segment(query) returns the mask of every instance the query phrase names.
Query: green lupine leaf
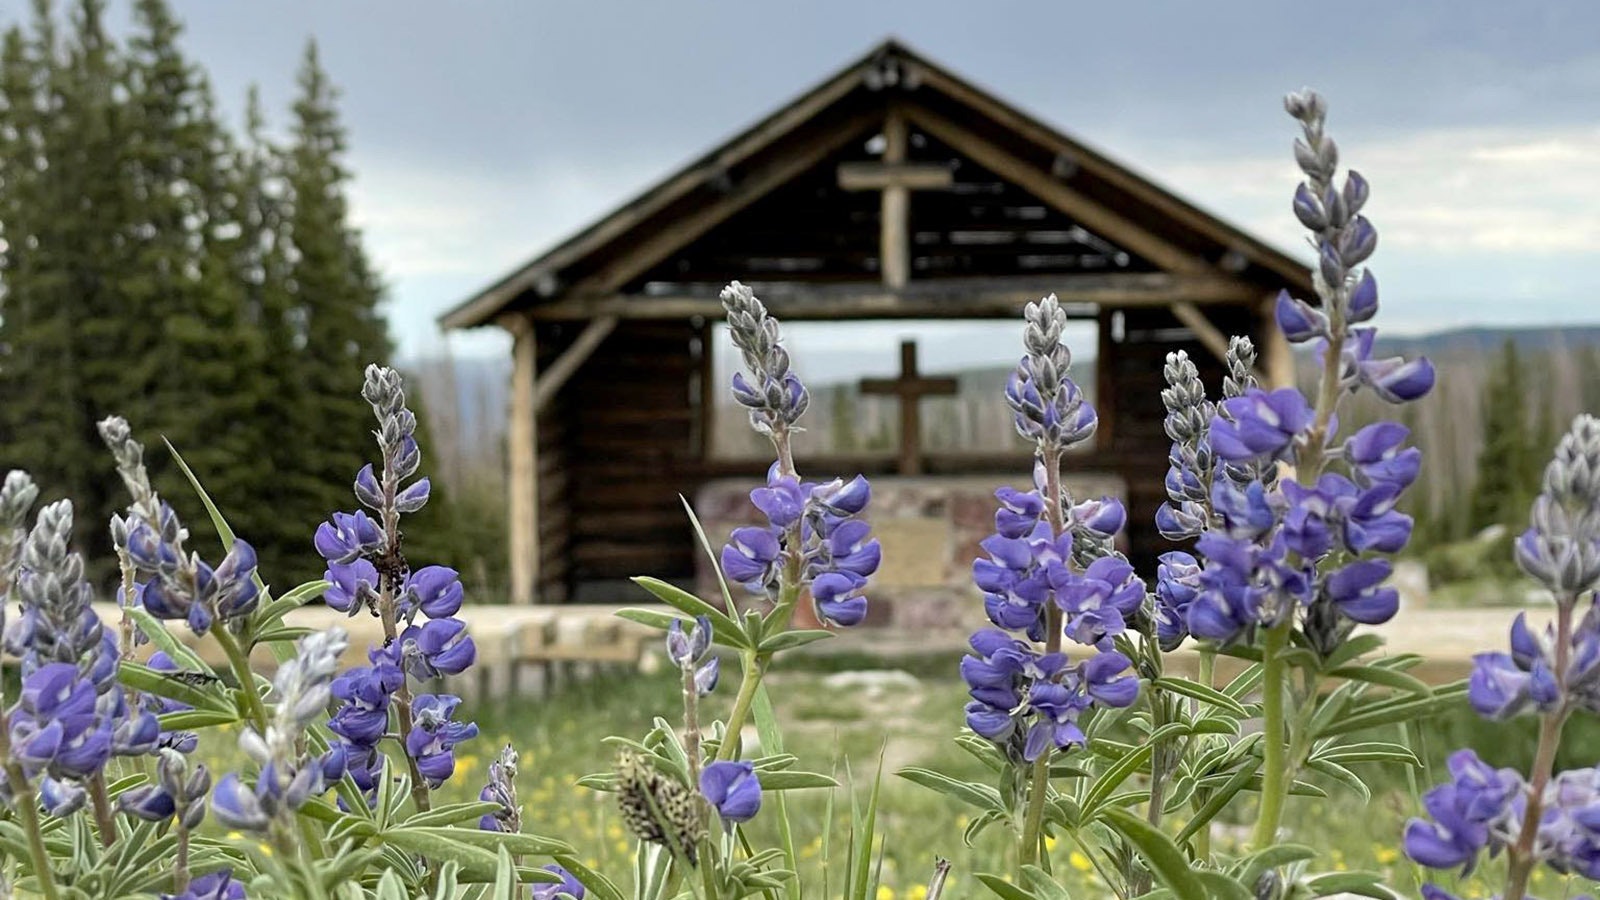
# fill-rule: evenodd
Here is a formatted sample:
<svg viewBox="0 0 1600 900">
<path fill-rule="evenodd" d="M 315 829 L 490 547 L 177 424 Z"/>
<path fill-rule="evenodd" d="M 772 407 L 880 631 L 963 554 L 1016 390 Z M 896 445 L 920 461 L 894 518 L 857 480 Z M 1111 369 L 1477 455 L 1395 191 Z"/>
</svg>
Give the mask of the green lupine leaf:
<svg viewBox="0 0 1600 900">
<path fill-rule="evenodd" d="M 127 661 L 118 666 L 118 680 L 134 689 L 160 696 L 206 710 L 225 713 L 234 710 L 235 706 L 218 683 L 203 685 L 194 685 L 169 677 L 164 673 L 149 668 L 143 664 Z"/>
<path fill-rule="evenodd" d="M 188 646 L 182 643 L 163 623 L 142 607 L 128 606 L 120 609 L 150 641 L 157 649 L 165 653 L 182 669 L 214 677 L 217 673 Z"/>
<path fill-rule="evenodd" d="M 1303 884 L 1311 891 L 1312 895 L 1318 897 L 1341 893 L 1352 893 L 1384 900 L 1400 900 L 1400 895 L 1382 885 L 1383 876 L 1376 873 L 1359 871 L 1320 874 L 1305 880 Z"/>
<path fill-rule="evenodd" d="M 1313 848 L 1298 844 L 1280 844 L 1255 852 L 1240 860 L 1230 868 L 1230 873 L 1235 875 L 1239 882 L 1253 886 L 1265 871 L 1277 869 L 1296 862 L 1314 859 L 1318 853 Z"/>
<path fill-rule="evenodd" d="M 1325 670 L 1339 667 L 1347 664 L 1362 656 L 1380 649 L 1385 643 L 1384 638 L 1377 634 L 1353 635 L 1334 650 L 1323 662 Z"/>
<path fill-rule="evenodd" d="M 1005 900 L 1041 900 L 1038 896 L 1023 889 L 1005 880 L 1003 876 L 987 873 L 977 873 L 975 877 L 995 894 Z"/>
<path fill-rule="evenodd" d="M 1124 809 L 1111 807 L 1104 810 L 1102 817 L 1138 849 L 1153 874 L 1181 900 L 1206 900 L 1212 893 L 1202 886 L 1182 850 L 1162 832 L 1137 815 Z"/>
<path fill-rule="evenodd" d="M 706 616 L 712 624 L 713 635 L 722 645 L 743 649 L 750 649 L 749 641 L 738 623 L 716 607 L 692 594 L 664 581 L 646 576 L 639 576 L 631 580 L 667 604 L 694 617 L 702 615 Z"/>
<path fill-rule="evenodd" d="M 1032 892 L 1042 900 L 1070 900 L 1068 893 L 1052 876 L 1036 865 L 1023 865 L 1022 870 L 1022 878 Z"/>
<path fill-rule="evenodd" d="M 919 785 L 954 798 L 982 810 L 1005 813 L 1005 806 L 997 790 L 989 785 L 960 781 L 938 772 L 920 767 L 908 767 L 897 771 L 896 775 Z"/>
<path fill-rule="evenodd" d="M 321 597 L 331 585 L 328 581 L 318 579 L 297 586 L 259 609 L 256 615 L 256 627 L 260 629 L 278 621 L 291 611 Z"/>
<path fill-rule="evenodd" d="M 1337 763 L 1324 758 L 1318 758 L 1308 761 L 1307 766 L 1313 770 L 1332 778 L 1344 785 L 1362 798 L 1363 803 L 1371 803 L 1371 791 L 1363 779 L 1347 768 Z"/>
<path fill-rule="evenodd" d="M 576 877 L 588 891 L 595 895 L 595 900 L 625 900 L 623 893 L 610 879 L 581 862 L 578 858 L 570 854 L 557 854 L 555 858 L 556 862 Z"/>
<path fill-rule="evenodd" d="M 1215 689 L 1190 680 L 1176 677 L 1162 677 L 1152 680 L 1151 685 L 1157 688 L 1187 697 L 1231 713 L 1240 718 L 1248 717 L 1249 713 L 1244 706 L 1232 697 Z"/>
<path fill-rule="evenodd" d="M 786 631 L 773 635 L 762 640 L 759 648 L 762 653 L 774 653 L 802 646 L 833 637 L 833 632 L 817 629 Z"/>
<path fill-rule="evenodd" d="M 433 836 L 443 840 L 452 840 L 491 852 L 502 846 L 514 855 L 543 855 L 570 854 L 576 852 L 570 844 L 557 839 L 531 833 L 511 833 L 484 831 L 474 828 L 456 828 L 432 826 L 415 827 L 405 826 L 403 830 L 426 837 Z M 392 830 L 383 833 L 380 837 L 386 840 Z"/>
<path fill-rule="evenodd" d="M 1380 685 L 1407 692 L 1426 696 L 1433 693 L 1432 689 L 1419 679 L 1399 671 L 1375 665 L 1365 666 L 1344 666 L 1330 670 L 1327 674 L 1338 677 Z"/>
<path fill-rule="evenodd" d="M 1094 816 L 1099 806 L 1128 778 L 1147 764 L 1156 746 L 1170 737 L 1182 735 L 1187 727 L 1180 723 L 1170 723 L 1152 733 L 1145 742 L 1106 768 L 1091 785 L 1085 794 L 1081 805 L 1086 816 Z"/>
<path fill-rule="evenodd" d="M 835 788 L 839 786 L 838 782 L 832 777 L 818 773 L 799 771 L 778 771 L 758 773 L 759 784 L 763 791 L 780 791 L 822 788 Z"/>
<path fill-rule="evenodd" d="M 470 821 L 475 822 L 483 816 L 493 813 L 502 807 L 499 803 L 487 801 L 469 801 L 437 807 L 429 811 L 416 813 L 401 823 L 403 827 L 418 827 L 447 826 Z"/>
<path fill-rule="evenodd" d="M 1177 836 L 1177 840 L 1181 843 L 1186 841 L 1202 828 L 1209 827 L 1210 822 L 1241 792 L 1255 779 L 1262 762 L 1259 757 L 1250 757 L 1244 761 L 1244 765 L 1213 791 Z"/>
<path fill-rule="evenodd" d="M 1333 746 L 1313 754 L 1312 758 L 1336 762 L 1342 765 L 1357 762 L 1399 762 L 1415 767 L 1420 767 L 1421 763 L 1415 753 L 1403 745 L 1385 742 L 1366 742 L 1353 744 Z"/>
</svg>

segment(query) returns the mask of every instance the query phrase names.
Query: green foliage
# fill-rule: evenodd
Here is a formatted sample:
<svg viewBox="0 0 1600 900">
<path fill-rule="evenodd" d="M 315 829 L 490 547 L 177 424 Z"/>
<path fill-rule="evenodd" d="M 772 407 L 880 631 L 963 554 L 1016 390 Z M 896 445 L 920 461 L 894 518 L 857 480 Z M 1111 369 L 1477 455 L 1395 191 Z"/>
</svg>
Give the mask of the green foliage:
<svg viewBox="0 0 1600 900">
<path fill-rule="evenodd" d="M 1493 365 L 1483 401 L 1482 438 L 1469 516 L 1473 529 L 1480 529 L 1496 524 L 1512 525 L 1522 520 L 1538 486 L 1539 474 L 1551 448 L 1535 430 L 1536 422 L 1531 418 L 1526 367 L 1513 340 L 1506 339 L 1499 358 Z"/>
<path fill-rule="evenodd" d="M 238 139 L 223 125 L 206 76 L 181 50 L 181 26 L 165 0 L 134 0 L 130 35 L 120 43 L 107 32 L 104 0 L 79 0 L 60 29 L 57 11 L 40 2 L 29 24 L 12 24 L 0 42 L 0 428 L 8 465 L 28 470 L 53 493 L 70 497 L 85 520 L 104 521 L 119 506 L 94 423 L 111 413 L 128 418 L 147 447 L 166 439 L 184 452 L 275 576 L 291 583 L 315 577 L 304 552 L 313 528 L 332 510 L 348 506 L 349 479 L 367 456 L 365 429 L 351 426 L 369 416 L 358 391 L 364 364 L 387 359 L 390 348 L 379 306 L 382 289 L 349 222 L 345 141 L 331 84 L 312 47 L 306 52 L 288 145 L 269 143 L 254 91 L 248 101 L 245 132 Z M 83 534 L 98 577 L 109 576 L 106 533 L 100 528 Z M 440 496 L 426 524 L 437 535 L 455 535 L 453 512 Z M 183 480 L 163 459 L 152 459 L 157 489 L 177 496 Z M 454 547 L 428 548 L 452 563 L 467 555 L 464 537 Z"/>
</svg>

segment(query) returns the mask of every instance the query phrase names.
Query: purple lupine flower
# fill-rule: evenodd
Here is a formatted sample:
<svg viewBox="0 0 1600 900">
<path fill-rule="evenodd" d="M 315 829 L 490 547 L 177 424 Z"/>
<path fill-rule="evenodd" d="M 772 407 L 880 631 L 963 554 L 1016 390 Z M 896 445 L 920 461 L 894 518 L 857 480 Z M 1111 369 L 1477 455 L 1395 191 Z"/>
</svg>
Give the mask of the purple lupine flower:
<svg viewBox="0 0 1600 900">
<path fill-rule="evenodd" d="M 1559 773 L 1547 788 L 1544 809 L 1539 826 L 1536 847 L 1541 858 L 1556 871 L 1565 874 L 1575 873 L 1592 880 L 1600 877 L 1600 768 L 1585 767 Z"/>
<path fill-rule="evenodd" d="M 1306 302 L 1293 297 L 1286 291 L 1280 291 L 1275 304 L 1275 316 L 1278 327 L 1290 343 L 1301 343 L 1328 336 L 1330 326 L 1326 315 Z"/>
<path fill-rule="evenodd" d="M 1489 652 L 1476 655 L 1469 683 L 1468 701 L 1481 716 L 1496 720 L 1510 718 L 1530 708 L 1546 713 L 1553 711 L 1561 701 L 1555 669 L 1555 636 L 1553 628 L 1547 628 L 1542 636 L 1536 635 L 1527 625 L 1525 613 L 1519 613 L 1511 628 L 1511 653 Z M 1570 690 L 1591 695 L 1600 670 L 1595 661 L 1600 655 L 1600 643 L 1593 626 L 1580 627 L 1569 641 L 1572 647 L 1566 680 Z"/>
<path fill-rule="evenodd" d="M 380 577 L 375 566 L 367 560 L 359 558 L 349 563 L 333 563 L 328 565 L 323 578 L 332 585 L 323 593 L 324 602 L 332 609 L 354 615 L 363 609 L 370 608 L 377 602 Z"/>
<path fill-rule="evenodd" d="M 1114 651 L 1103 651 L 1085 661 L 1079 666 L 1077 677 L 1085 692 L 1100 705 L 1117 708 L 1127 707 L 1133 703 L 1137 697 L 1139 688 L 1138 676 L 1122 674 L 1131 669 L 1132 663 L 1124 654 Z"/>
<path fill-rule="evenodd" d="M 700 775 L 699 790 L 725 823 L 731 825 L 748 821 L 754 817 L 760 809 L 762 797 L 759 779 L 751 763 L 744 761 L 717 761 L 707 765 Z"/>
<path fill-rule="evenodd" d="M 574 875 L 558 864 L 549 864 L 544 867 L 545 871 L 553 873 L 561 878 L 560 883 L 538 883 L 532 887 L 530 900 L 584 900 L 587 891 Z"/>
<path fill-rule="evenodd" d="M 730 579 L 743 585 L 753 593 L 766 593 L 773 589 L 778 577 L 779 561 L 782 550 L 779 538 L 768 529 L 755 527 L 741 527 L 733 530 L 728 544 L 723 547 L 720 559 L 723 571 Z"/>
<path fill-rule="evenodd" d="M 328 724 L 330 730 L 352 744 L 364 747 L 376 746 L 388 726 L 391 695 L 404 684 L 404 675 L 397 666 L 385 662 L 371 666 L 354 668 L 338 676 L 333 682 L 331 688 L 332 696 L 342 704 Z"/>
<path fill-rule="evenodd" d="M 1323 583 L 1323 591 L 1340 614 L 1356 622 L 1372 625 L 1388 622 L 1398 610 L 1399 602 L 1398 592 L 1394 588 L 1382 586 L 1392 572 L 1392 566 L 1387 560 L 1377 559 L 1356 560 L 1329 574 Z"/>
<path fill-rule="evenodd" d="M 476 647 L 471 637 L 467 634 L 465 621 L 453 618 L 431 619 L 423 624 L 408 626 L 388 648 L 374 648 L 369 651 L 369 658 L 376 664 L 383 662 L 399 667 L 421 682 L 448 675 L 460 674 L 476 661 Z"/>
<path fill-rule="evenodd" d="M 314 538 L 314 545 L 319 554 L 330 563 L 347 564 L 363 556 L 371 555 L 380 551 L 384 543 L 384 536 L 380 527 L 363 511 L 358 510 L 352 513 L 335 512 L 330 521 L 318 525 Z"/>
<path fill-rule="evenodd" d="M 767 486 L 751 490 L 750 497 L 753 505 L 766 516 L 772 528 L 780 530 L 786 529 L 800 520 L 804 513 L 810 491 L 793 476 L 782 475 L 775 463 L 769 471 Z"/>
<path fill-rule="evenodd" d="M 233 878 L 231 869 L 224 869 L 195 878 L 182 894 L 161 894 L 162 900 L 246 900 L 247 896 L 243 883 Z"/>
<path fill-rule="evenodd" d="M 264 781 L 259 782 L 256 790 L 244 784 L 237 773 L 228 773 L 218 780 L 212 796 L 212 810 L 216 819 L 227 827 L 247 831 L 257 832 L 264 831 L 268 826 L 271 816 L 261 800 L 261 788 L 271 782 Z"/>
<path fill-rule="evenodd" d="M 1028 706 L 1038 717 L 1026 735 L 1022 755 L 1026 761 L 1031 762 L 1038 759 L 1048 747 L 1063 749 L 1084 743 L 1087 739 L 1077 724 L 1078 717 L 1090 707 L 1092 702 L 1088 695 L 1059 682 L 1044 681 L 1033 684 L 1028 692 Z"/>
<path fill-rule="evenodd" d="M 450 695 L 421 694 L 413 699 L 412 708 L 415 724 L 405 739 L 406 752 L 416 763 L 418 771 L 430 789 L 438 788 L 453 775 L 455 765 L 453 750 L 456 745 L 477 736 L 477 724 L 453 722 L 451 718 L 460 703 L 460 698 Z"/>
<path fill-rule="evenodd" d="M 1055 592 L 1056 605 L 1065 613 L 1065 634 L 1077 643 L 1108 648 L 1111 638 L 1126 631 L 1126 621 L 1138 611 L 1146 595 L 1145 585 L 1134 573 L 1131 565 L 1117 557 L 1104 557 L 1093 562 L 1081 575 L 1070 572 L 1065 566 L 1059 566 L 1050 573 L 1050 580 Z"/>
<path fill-rule="evenodd" d="M 1432 363 L 1424 356 L 1409 361 L 1399 357 L 1372 360 L 1376 333 L 1373 328 L 1354 328 L 1350 330 L 1352 339 L 1345 342 L 1341 367 L 1347 381 L 1366 385 L 1384 400 L 1393 403 L 1404 403 L 1419 399 L 1430 391 L 1435 381 L 1436 374 Z"/>
<path fill-rule="evenodd" d="M 809 404 L 809 396 L 797 375 L 790 370 L 789 356 L 782 346 L 778 323 L 748 288 L 735 280 L 721 292 L 720 299 L 726 311 L 730 337 L 740 352 L 751 377 L 748 381 L 742 372 L 732 376 L 734 399 L 748 410 L 751 425 L 757 432 L 776 437 L 784 433 L 802 416 Z"/>
<path fill-rule="evenodd" d="M 1001 538 L 1022 538 L 1032 533 L 1039 523 L 1045 509 L 1044 500 L 1037 491 L 1022 492 L 1008 487 L 1002 487 L 994 493 L 1000 505 L 996 513 L 996 531 Z"/>
<path fill-rule="evenodd" d="M 1200 589 L 1200 564 L 1192 555 L 1181 551 L 1170 551 L 1159 556 L 1155 594 L 1157 603 L 1156 612 L 1157 637 L 1163 650 L 1169 652 L 1177 648 L 1188 635 L 1188 611 Z"/>
<path fill-rule="evenodd" d="M 1422 801 L 1433 821 L 1414 817 L 1406 826 L 1403 846 L 1407 856 L 1425 866 L 1438 869 L 1460 868 L 1470 871 L 1480 851 L 1487 849 L 1492 853 L 1504 846 L 1521 826 L 1516 820 L 1519 798 L 1527 790 L 1521 776 L 1511 769 L 1494 769 L 1483 762 L 1472 750 L 1460 750 L 1450 757 L 1448 766 L 1453 779 L 1428 791 Z"/>
<path fill-rule="evenodd" d="M 1219 458 L 1234 461 L 1288 458 L 1294 441 L 1313 421 L 1313 413 L 1304 396 L 1294 388 L 1283 388 L 1269 392 L 1256 388 L 1248 391 L 1242 396 L 1223 401 L 1221 408 L 1224 414 L 1213 419 L 1208 435 L 1210 447 Z"/>
<path fill-rule="evenodd" d="M 457 570 L 444 566 L 433 565 L 423 567 L 408 574 L 397 602 L 402 617 L 408 618 L 418 611 L 433 620 L 454 616 L 459 610 L 462 604 L 464 592 Z"/>
<path fill-rule="evenodd" d="M 839 626 L 850 626 L 858 624 L 865 618 L 868 604 L 867 599 L 859 593 L 865 586 L 868 579 L 850 572 L 827 572 L 816 577 L 811 584 L 811 593 L 815 610 L 819 619 L 824 623 Z"/>
<path fill-rule="evenodd" d="M 69 816 L 83 808 L 88 798 L 87 790 L 80 784 L 74 781 L 59 780 L 48 776 L 40 778 L 38 796 L 40 803 L 49 815 L 59 818 Z"/>
<path fill-rule="evenodd" d="M 1369 425 L 1356 432 L 1344 445 L 1344 457 L 1357 477 L 1367 485 L 1383 483 L 1393 484 L 1403 488 L 1413 483 L 1420 469 L 1422 451 L 1415 447 L 1401 447 L 1409 435 L 1409 429 L 1397 423 L 1384 421 Z"/>
</svg>

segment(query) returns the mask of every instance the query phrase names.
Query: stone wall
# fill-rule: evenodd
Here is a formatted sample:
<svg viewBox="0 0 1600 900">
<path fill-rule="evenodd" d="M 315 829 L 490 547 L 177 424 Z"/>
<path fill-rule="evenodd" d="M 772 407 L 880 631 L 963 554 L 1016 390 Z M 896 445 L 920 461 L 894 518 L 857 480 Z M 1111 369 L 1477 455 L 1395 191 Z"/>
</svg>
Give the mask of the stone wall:
<svg viewBox="0 0 1600 900">
<path fill-rule="evenodd" d="M 905 630 L 952 631 L 973 629 L 984 621 L 981 598 L 969 579 L 973 559 L 982 553 L 980 542 L 993 533 L 994 491 L 1004 483 L 1023 490 L 1031 486 L 1024 477 L 1008 483 L 991 477 L 878 477 L 872 481 L 873 497 L 866 516 L 883 548 L 883 562 L 868 591 L 870 613 L 866 624 Z M 719 549 L 733 528 L 760 523 L 760 514 L 748 500 L 749 481 L 710 482 L 696 495 L 694 505 L 709 538 Z M 1121 480 L 1107 476 L 1067 477 L 1073 497 L 1123 496 Z M 702 553 L 697 576 L 701 596 L 716 597 L 715 575 Z M 736 584 L 736 602 L 747 598 Z"/>
</svg>

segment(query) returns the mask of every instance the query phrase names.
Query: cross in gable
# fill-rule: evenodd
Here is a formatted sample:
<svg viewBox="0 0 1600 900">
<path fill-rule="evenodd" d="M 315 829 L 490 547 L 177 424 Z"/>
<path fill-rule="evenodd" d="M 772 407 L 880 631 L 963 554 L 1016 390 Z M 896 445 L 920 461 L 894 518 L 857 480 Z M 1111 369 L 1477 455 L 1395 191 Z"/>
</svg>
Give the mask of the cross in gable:
<svg viewBox="0 0 1600 900">
<path fill-rule="evenodd" d="M 859 389 L 863 394 L 892 395 L 898 397 L 900 408 L 900 447 L 899 474 L 914 475 L 922 472 L 922 454 L 920 446 L 920 401 L 925 396 L 956 395 L 959 386 L 957 379 L 949 377 L 929 377 L 921 375 L 918 370 L 916 342 L 907 340 L 900 343 L 901 371 L 897 379 L 871 378 L 861 380 Z"/>
<path fill-rule="evenodd" d="M 884 284 L 891 289 L 904 288 L 909 277 L 910 261 L 909 224 L 908 220 L 910 191 L 949 189 L 953 182 L 952 174 L 945 164 L 907 163 L 908 128 L 905 118 L 892 109 L 886 117 L 882 134 L 884 146 L 880 162 L 850 162 L 841 164 L 838 170 L 838 185 L 846 191 L 881 190 L 880 225 L 880 270 Z"/>
</svg>

